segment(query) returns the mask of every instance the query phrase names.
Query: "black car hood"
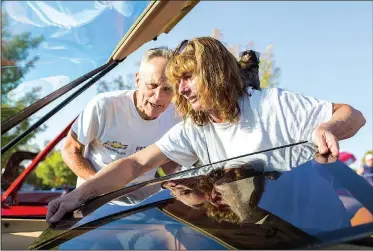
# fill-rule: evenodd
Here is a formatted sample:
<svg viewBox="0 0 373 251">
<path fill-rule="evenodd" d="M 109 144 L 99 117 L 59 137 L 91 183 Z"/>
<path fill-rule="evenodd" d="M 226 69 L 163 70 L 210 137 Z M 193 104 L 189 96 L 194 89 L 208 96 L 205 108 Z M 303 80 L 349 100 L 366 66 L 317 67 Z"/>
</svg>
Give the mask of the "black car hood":
<svg viewBox="0 0 373 251">
<path fill-rule="evenodd" d="M 306 143 L 288 147 L 273 149 L 252 154 L 239 158 L 240 165 L 230 169 L 235 164 L 226 160 L 219 166 L 217 162 L 211 165 L 184 171 L 180 173 L 146 182 L 110 193 L 92 200 L 56 225 L 46 230 L 30 248 L 35 249 L 52 248 L 75 239 L 82 234 L 96 231 L 107 224 L 151 208 L 157 208 L 172 218 L 205 234 L 206 238 L 219 240 L 228 248 L 248 249 L 310 247 L 343 240 L 351 240 L 371 235 L 369 226 L 371 222 L 359 226 L 353 225 L 351 220 L 358 210 L 362 208 L 373 214 L 373 188 L 361 177 L 357 175 L 354 171 L 331 155 L 310 154 L 314 148 Z M 160 186 L 176 180 L 182 184 L 187 184 L 200 190 L 196 185 L 209 176 L 222 170 L 244 170 L 244 177 L 234 180 L 229 172 L 223 173 L 219 180 L 214 186 L 229 206 L 229 210 L 240 223 L 233 222 L 223 213 L 219 216 L 210 208 L 194 208 L 174 200 L 168 189 Z M 242 210 L 242 207 L 250 207 L 250 210 Z M 248 236 L 262 241 L 253 241 Z"/>
</svg>

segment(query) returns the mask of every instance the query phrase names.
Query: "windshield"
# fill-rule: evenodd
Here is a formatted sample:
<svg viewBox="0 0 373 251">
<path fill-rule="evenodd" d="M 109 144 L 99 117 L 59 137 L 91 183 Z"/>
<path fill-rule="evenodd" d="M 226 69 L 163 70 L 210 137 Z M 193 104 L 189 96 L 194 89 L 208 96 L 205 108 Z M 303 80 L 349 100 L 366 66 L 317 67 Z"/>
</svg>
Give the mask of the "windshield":
<svg viewBox="0 0 373 251">
<path fill-rule="evenodd" d="M 18 69 L 21 74 L 17 80 L 9 73 L 8 79 L 4 77 L 2 84 L 9 85 L 2 93 L 2 102 L 12 103 L 25 98 L 35 87 L 37 91 L 37 96 L 42 97 L 82 75 L 106 62 L 121 39 L 149 3 L 148 1 L 24 1 L 2 1 L 2 12 L 3 23 L 2 29 L 3 58 L 2 71 L 8 74 L 7 69 Z M 17 51 L 11 51 L 11 46 L 20 45 L 21 42 L 24 46 L 18 49 L 19 55 L 14 55 Z"/>
<path fill-rule="evenodd" d="M 2 1 L 1 76 L 1 119 L 2 123 L 16 114 L 26 107 L 72 81 L 106 63 L 117 45 L 122 38 L 148 5 L 150 1 Z M 102 90 L 94 85 L 60 111 L 58 116 L 54 116 L 14 147 L 1 156 L 1 166 L 5 167 L 12 153 L 22 150 L 37 152 L 41 149 L 70 122 L 74 119 L 89 100 Z M 6 145 L 14 138 L 30 127 L 36 120 L 44 115 L 68 97 L 72 92 L 70 91 L 25 121 L 2 136 L 2 147 Z M 44 131 L 45 135 L 39 135 Z"/>
<path fill-rule="evenodd" d="M 73 234 L 63 240 L 59 239 L 60 249 L 68 248 L 71 243 L 91 243 L 84 248 L 104 249 L 113 248 L 106 244 L 109 237 L 92 239 L 87 236 L 106 236 L 112 224 L 118 224 L 130 214 L 141 218 L 140 211 L 150 207 L 158 207 L 165 214 L 205 234 L 205 238 L 211 238 L 225 244 L 225 246 L 241 249 L 286 248 L 327 241 L 330 233 L 352 229 L 373 222 L 372 210 L 373 206 L 371 198 L 373 188 L 347 166 L 332 156 L 323 156 L 313 153 L 311 145 L 301 144 L 236 159 L 236 163 L 228 165 L 224 161 L 219 167 L 199 168 L 205 172 L 196 174 L 198 168 L 186 171 L 169 178 L 156 179 L 146 186 L 131 192 L 131 187 L 117 191 L 116 198 L 101 206 L 97 201 L 110 195 L 106 195 L 89 203 L 74 214 L 75 218 L 60 222 L 53 231 L 69 230 Z M 119 235 L 112 236 L 113 242 L 127 243 L 128 239 L 121 239 L 119 232 L 126 232 L 128 228 L 135 229 L 143 235 L 145 230 L 139 230 L 137 226 L 129 226 L 125 223 L 115 227 Z M 96 204 L 96 209 L 85 210 Z M 161 237 L 152 237 L 154 242 Z M 177 240 L 182 242 L 180 238 L 174 236 Z M 57 246 L 51 243 L 48 247 Z M 172 198 L 176 200 L 163 200 Z"/>
</svg>

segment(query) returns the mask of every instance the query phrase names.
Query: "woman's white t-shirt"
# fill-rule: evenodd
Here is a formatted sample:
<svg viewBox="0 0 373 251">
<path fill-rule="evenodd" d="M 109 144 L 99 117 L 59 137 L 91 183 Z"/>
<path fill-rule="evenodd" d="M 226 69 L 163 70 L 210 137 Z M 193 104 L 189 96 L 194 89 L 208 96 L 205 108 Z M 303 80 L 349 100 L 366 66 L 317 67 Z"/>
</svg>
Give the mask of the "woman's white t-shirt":
<svg viewBox="0 0 373 251">
<path fill-rule="evenodd" d="M 184 169 L 190 167 L 198 161 L 204 165 L 234 157 L 267 149 L 304 141 L 313 142 L 313 131 L 318 125 L 332 119 L 332 103 L 314 98 L 305 96 L 277 88 L 267 88 L 260 90 L 250 90 L 251 96 L 247 95 L 240 99 L 239 103 L 241 115 L 238 123 L 214 123 L 210 122 L 203 126 L 199 126 L 188 119 L 177 124 L 155 143 L 159 148 L 169 159 L 182 165 Z M 255 155 L 220 163 L 212 166 L 237 167 L 253 159 L 262 159 L 268 163 L 265 171 L 282 171 L 289 170 L 292 166 L 278 164 L 282 163 L 302 163 L 302 159 L 307 162 L 313 155 L 312 149 L 306 147 L 301 149 L 297 155 L 290 148 L 286 148 L 281 151 L 273 151 L 268 153 Z M 212 169 L 207 166 L 206 170 L 202 169 L 194 175 L 200 175 Z M 272 161 L 277 166 L 271 165 Z"/>
</svg>

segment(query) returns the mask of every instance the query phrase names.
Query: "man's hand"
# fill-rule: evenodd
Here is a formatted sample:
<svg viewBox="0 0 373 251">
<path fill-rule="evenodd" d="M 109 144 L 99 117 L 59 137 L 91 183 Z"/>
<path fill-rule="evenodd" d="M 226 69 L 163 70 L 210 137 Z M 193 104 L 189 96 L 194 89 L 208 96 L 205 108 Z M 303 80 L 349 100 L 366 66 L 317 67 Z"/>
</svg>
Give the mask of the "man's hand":
<svg viewBox="0 0 373 251">
<path fill-rule="evenodd" d="M 49 225 L 54 224 L 61 220 L 65 214 L 72 212 L 80 206 L 81 206 L 84 200 L 80 197 L 82 197 L 80 194 L 79 187 L 71 192 L 56 199 L 49 202 L 48 207 L 48 211 L 46 217 L 47 222 Z"/>
<path fill-rule="evenodd" d="M 331 153 L 333 156 L 338 157 L 339 155 L 339 143 L 337 137 L 330 131 L 328 127 L 324 125 L 320 125 L 315 129 L 313 137 L 314 142 L 318 148 L 320 154 L 324 154 Z"/>
</svg>

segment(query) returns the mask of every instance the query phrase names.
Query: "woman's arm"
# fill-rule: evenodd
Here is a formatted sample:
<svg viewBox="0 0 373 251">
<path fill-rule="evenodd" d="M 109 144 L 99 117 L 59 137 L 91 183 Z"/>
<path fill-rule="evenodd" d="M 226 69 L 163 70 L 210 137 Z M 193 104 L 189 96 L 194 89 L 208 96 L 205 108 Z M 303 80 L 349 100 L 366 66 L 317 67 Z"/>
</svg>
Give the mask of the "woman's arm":
<svg viewBox="0 0 373 251">
<path fill-rule="evenodd" d="M 355 135 L 360 128 L 365 125 L 366 121 L 362 113 L 349 105 L 343 104 L 333 104 L 333 112 L 332 119 L 323 125 L 327 127 L 337 138 L 339 140 L 347 139 Z"/>
<path fill-rule="evenodd" d="M 366 120 L 361 112 L 348 105 L 344 104 L 333 104 L 333 112 L 331 120 L 318 126 L 314 132 L 314 140 L 319 149 L 319 152 L 322 154 L 326 153 L 330 151 L 334 156 L 339 156 L 339 147 L 338 140 L 341 140 L 349 138 L 355 135 L 360 128 L 365 124 Z"/>
</svg>

